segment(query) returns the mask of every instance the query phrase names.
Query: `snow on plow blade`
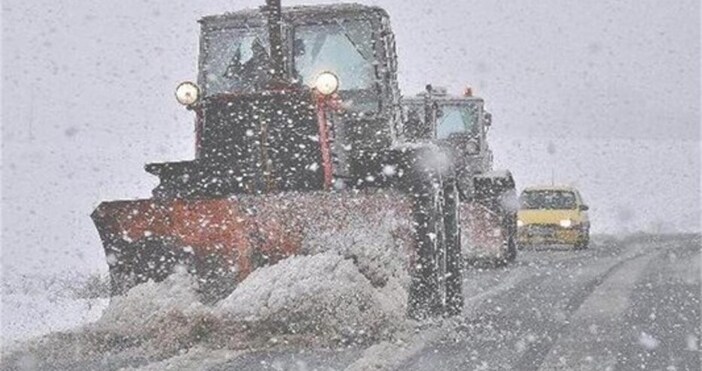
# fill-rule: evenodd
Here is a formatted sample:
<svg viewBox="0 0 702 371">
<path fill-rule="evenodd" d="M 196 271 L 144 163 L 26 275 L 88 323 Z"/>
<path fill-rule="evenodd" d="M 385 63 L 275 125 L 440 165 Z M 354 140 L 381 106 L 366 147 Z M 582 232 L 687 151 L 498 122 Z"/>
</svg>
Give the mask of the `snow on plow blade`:
<svg viewBox="0 0 702 371">
<path fill-rule="evenodd" d="M 465 202 L 461 204 L 461 223 L 464 255 L 469 261 L 489 259 L 503 259 L 503 246 L 508 237 L 509 231 L 504 227 L 504 223 L 500 215 L 486 206 L 476 202 Z"/>
<path fill-rule="evenodd" d="M 412 241 L 411 230 L 411 206 L 407 197 L 399 193 L 383 191 L 329 193 L 325 192 L 300 194 L 294 193 L 260 196 L 244 196 L 235 198 L 114 201 L 101 203 L 92 215 L 103 243 L 111 276 L 113 296 L 122 294 L 135 285 L 148 280 L 161 281 L 176 269 L 186 269 L 198 277 L 201 291 L 212 299 L 220 298 L 228 293 L 253 270 L 293 255 L 319 252 L 330 249 L 347 249 L 358 243 L 380 243 L 409 261 Z"/>
<path fill-rule="evenodd" d="M 474 177 L 474 194 L 471 200 L 467 200 L 461 204 L 461 225 L 464 242 L 462 247 L 465 256 L 469 262 L 488 261 L 499 263 L 505 263 L 514 259 L 516 255 L 515 237 L 516 231 L 516 212 L 518 208 L 514 179 L 509 171 L 493 171 L 484 174 L 480 174 Z"/>
</svg>

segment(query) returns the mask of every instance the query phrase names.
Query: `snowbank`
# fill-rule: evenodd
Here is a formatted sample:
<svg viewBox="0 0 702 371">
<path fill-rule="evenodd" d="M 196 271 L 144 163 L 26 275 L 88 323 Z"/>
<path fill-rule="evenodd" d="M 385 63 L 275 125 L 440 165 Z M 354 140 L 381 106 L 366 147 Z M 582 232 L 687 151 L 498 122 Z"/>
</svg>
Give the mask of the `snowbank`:
<svg viewBox="0 0 702 371">
<path fill-rule="evenodd" d="M 277 264 L 257 269 L 235 289 L 231 295 L 213 306 L 203 304 L 199 301 L 195 279 L 184 272 L 177 273 L 160 283 L 148 282 L 134 287 L 124 296 L 114 298 L 98 321 L 71 332 L 54 333 L 22 345 L 14 351 L 5 350 L 0 365 L 1 369 L 17 367 L 69 369 L 93 369 L 108 365 L 112 367 L 140 367 L 187 354 L 191 349 L 228 349 L 233 351 L 254 348 L 258 349 L 297 342 L 325 346 L 390 339 L 394 333 L 408 324 L 405 320 L 407 291 L 402 275 L 390 269 L 381 275 L 381 266 L 393 267 L 396 263 L 399 273 L 402 261 L 392 259 L 381 265 L 386 251 L 379 244 L 375 249 L 350 243 L 337 251 L 333 249 L 315 254 L 288 258 Z"/>
<path fill-rule="evenodd" d="M 293 257 L 272 266 L 255 271 L 227 298 L 218 304 L 216 312 L 236 321 L 248 322 L 254 327 L 264 325 L 266 329 L 272 329 L 281 334 L 313 334 L 320 340 L 363 339 L 385 337 L 403 320 L 406 309 L 406 290 L 395 280 L 387 281 L 383 287 L 374 287 L 370 280 L 365 277 L 354 263 L 333 251 L 310 256 Z"/>
<path fill-rule="evenodd" d="M 207 310 L 204 305 L 199 302 L 197 291 L 197 284 L 194 278 L 185 272 L 177 272 L 158 284 L 151 281 L 138 285 L 128 291 L 126 295 L 113 297 L 109 305 L 105 310 L 102 317 L 92 327 L 102 330 L 109 330 L 127 333 L 137 333 L 161 323 L 163 317 L 175 313 L 186 316 L 203 313 Z"/>
</svg>

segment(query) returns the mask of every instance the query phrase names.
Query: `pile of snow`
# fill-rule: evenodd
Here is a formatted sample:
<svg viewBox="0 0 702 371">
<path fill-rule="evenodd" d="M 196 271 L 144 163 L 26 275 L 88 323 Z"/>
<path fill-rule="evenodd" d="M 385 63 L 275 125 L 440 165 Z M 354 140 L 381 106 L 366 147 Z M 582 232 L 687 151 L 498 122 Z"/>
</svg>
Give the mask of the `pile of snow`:
<svg viewBox="0 0 702 371">
<path fill-rule="evenodd" d="M 402 322 L 406 311 L 406 290 L 395 280 L 386 281 L 384 286 L 376 287 L 363 275 L 353 261 L 332 251 L 315 255 L 292 257 L 272 266 L 254 271 L 230 296 L 219 303 L 215 311 L 230 319 L 249 323 L 253 326 L 264 326 L 268 329 L 274 328 L 279 334 L 314 334 L 317 338 L 330 340 L 379 338 L 386 337 Z"/>
<path fill-rule="evenodd" d="M 109 330 L 134 334 L 161 324 L 163 317 L 172 316 L 175 312 L 179 315 L 190 316 L 206 312 L 205 306 L 200 303 L 197 292 L 197 281 L 185 271 L 179 271 L 170 276 L 164 281 L 157 283 L 150 281 L 136 286 L 131 289 L 123 296 L 113 297 L 109 305 L 105 310 L 102 317 L 92 327 L 102 330 Z"/>
<path fill-rule="evenodd" d="M 405 329 L 407 291 L 401 275 L 373 272 L 382 265 L 375 254 L 383 252 L 382 248 L 360 248 L 352 244 L 340 253 L 332 249 L 317 254 L 291 257 L 276 264 L 256 270 L 226 298 L 213 306 L 200 303 L 195 279 L 184 272 L 178 272 L 160 283 L 148 282 L 134 287 L 123 296 L 113 298 L 100 319 L 75 331 L 51 334 L 12 350 L 4 349 L 0 369 L 29 366 L 40 369 L 50 367 L 61 369 L 99 368 L 103 365 L 126 367 L 139 367 L 186 354 L 192 349 L 258 349 L 297 341 L 323 346 L 390 339 L 396 331 Z M 343 256 L 352 252 L 356 259 Z M 391 260 L 389 266 L 400 263 Z"/>
</svg>

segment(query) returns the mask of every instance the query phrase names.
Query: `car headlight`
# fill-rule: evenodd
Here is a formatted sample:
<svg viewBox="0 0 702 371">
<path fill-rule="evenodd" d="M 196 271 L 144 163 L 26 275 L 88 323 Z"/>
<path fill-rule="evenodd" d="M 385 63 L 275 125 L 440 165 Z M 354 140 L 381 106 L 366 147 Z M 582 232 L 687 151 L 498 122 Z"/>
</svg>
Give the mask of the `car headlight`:
<svg viewBox="0 0 702 371">
<path fill-rule="evenodd" d="M 175 93 L 177 101 L 181 104 L 185 106 L 191 105 L 195 103 L 199 100 L 200 96 L 200 89 L 194 82 L 186 81 L 179 84 L 176 89 Z"/>
<path fill-rule="evenodd" d="M 521 220 L 517 220 L 517 225 L 518 227 L 522 227 L 524 226 L 524 222 Z"/>
<path fill-rule="evenodd" d="M 569 219 L 564 219 L 559 222 L 560 226 L 564 228 L 570 228 L 572 225 L 573 224 L 571 220 Z"/>
<path fill-rule="evenodd" d="M 323 95 L 327 96 L 334 94 L 338 90 L 339 86 L 339 80 L 337 76 L 331 72 L 323 72 L 318 75 L 315 81 L 315 85 L 314 86 L 317 91 Z"/>
</svg>

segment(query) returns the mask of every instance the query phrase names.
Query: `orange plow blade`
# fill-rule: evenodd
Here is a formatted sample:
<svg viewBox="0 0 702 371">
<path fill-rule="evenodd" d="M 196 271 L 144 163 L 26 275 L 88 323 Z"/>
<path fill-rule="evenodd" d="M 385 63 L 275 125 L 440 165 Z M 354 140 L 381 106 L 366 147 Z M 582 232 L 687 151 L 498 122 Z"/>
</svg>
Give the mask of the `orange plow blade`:
<svg viewBox="0 0 702 371">
<path fill-rule="evenodd" d="M 150 280 L 160 281 L 180 267 L 188 270 L 199 278 L 201 290 L 214 298 L 222 297 L 233 290 L 237 283 L 258 267 L 273 264 L 292 255 L 306 254 L 368 242 L 368 238 L 358 238 L 359 231 L 406 256 L 407 265 L 412 258 L 412 222 L 410 201 L 403 194 L 386 191 L 368 191 L 364 192 L 323 192 L 308 194 L 284 194 L 196 200 L 175 199 L 167 200 L 148 199 L 144 200 L 106 202 L 99 205 L 92 216 L 103 243 L 111 275 L 113 296 L 122 294 L 136 284 Z"/>
<path fill-rule="evenodd" d="M 465 202 L 461 204 L 461 224 L 464 256 L 470 261 L 485 260 L 495 260 L 504 259 L 504 244 L 507 239 L 509 231 L 504 227 L 503 217 L 486 206 L 476 202 Z"/>
</svg>

